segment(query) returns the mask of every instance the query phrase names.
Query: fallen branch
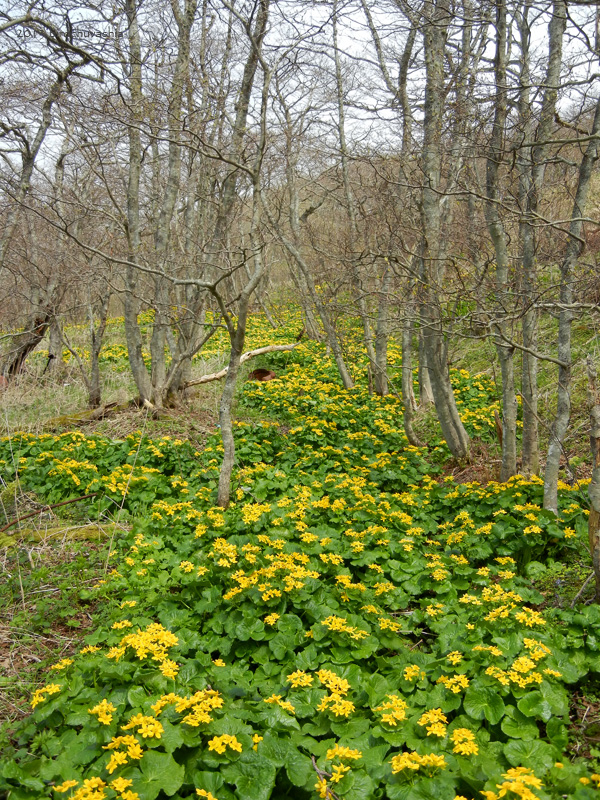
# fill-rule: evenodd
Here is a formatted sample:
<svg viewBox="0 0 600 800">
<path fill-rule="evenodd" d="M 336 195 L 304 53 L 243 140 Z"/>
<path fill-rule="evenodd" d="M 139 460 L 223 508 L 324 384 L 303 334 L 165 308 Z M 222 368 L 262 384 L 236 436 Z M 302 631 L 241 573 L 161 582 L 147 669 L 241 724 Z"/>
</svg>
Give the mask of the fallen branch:
<svg viewBox="0 0 600 800">
<path fill-rule="evenodd" d="M 51 505 L 47 505 L 40 509 L 17 518 L 0 529 L 0 533 L 2 533 L 14 525 L 18 524 L 24 520 L 43 513 L 50 510 L 69 504 L 77 502 L 97 496 L 98 492 L 94 492 L 86 495 L 59 502 Z"/>
<path fill-rule="evenodd" d="M 136 401 L 129 401 L 127 402 L 118 404 L 113 402 L 90 410 L 68 415 L 64 415 L 48 420 L 44 425 L 45 430 L 54 430 L 58 428 L 74 427 L 101 420 L 128 410 L 133 407 L 140 407 Z"/>
<path fill-rule="evenodd" d="M 571 603 L 570 607 L 571 609 L 575 608 L 577 601 L 581 598 L 592 578 L 594 578 L 595 574 L 593 571 L 587 578 L 583 584 L 581 588 Z"/>
<path fill-rule="evenodd" d="M 285 345 L 272 345 L 259 348 L 244 353 L 240 358 L 240 365 L 246 361 L 256 356 L 272 352 L 290 351 L 297 347 L 299 342 Z M 218 372 L 202 376 L 200 378 L 189 381 L 185 384 L 185 388 L 203 384 L 226 377 L 228 370 L 228 366 Z"/>
</svg>

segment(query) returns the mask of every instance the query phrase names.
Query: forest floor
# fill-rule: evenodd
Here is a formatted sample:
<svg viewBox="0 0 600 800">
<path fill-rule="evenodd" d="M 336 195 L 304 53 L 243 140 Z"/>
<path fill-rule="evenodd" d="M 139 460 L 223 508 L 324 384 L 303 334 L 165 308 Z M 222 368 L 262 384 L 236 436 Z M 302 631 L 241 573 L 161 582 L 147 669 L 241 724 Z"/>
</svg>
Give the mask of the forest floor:
<svg viewBox="0 0 600 800">
<path fill-rule="evenodd" d="M 84 397 L 67 365 L 42 381 L 36 398 L 52 398 L 37 416 L 22 383 L 0 398 L 5 437 L 0 443 L 0 527 L 31 514 L 0 535 L 0 747 L 15 766 L 0 767 L 10 798 L 45 797 L 52 786 L 98 774 L 108 787 L 113 771 L 101 749 L 85 769 L 57 756 L 76 731 L 90 741 L 94 701 L 111 702 L 120 719 L 164 693 L 178 671 L 199 692 L 208 680 L 193 676 L 200 662 L 218 688 L 228 704 L 229 714 L 210 723 L 209 732 L 235 738 L 245 754 L 211 756 L 171 712 L 162 725 L 172 739 L 121 773 L 142 799 L 190 796 L 192 787 L 220 798 L 316 797 L 313 784 L 332 796 L 361 800 L 383 785 L 388 798 L 477 796 L 525 774 L 545 784 L 534 796 L 587 798 L 600 767 L 600 655 L 600 620 L 594 614 L 590 561 L 585 546 L 585 486 L 589 472 L 584 411 L 577 406 L 558 522 L 539 510 L 539 484 L 519 481 L 503 488 L 497 484 L 499 450 L 492 413 L 497 406 L 497 381 L 484 346 L 453 354 L 455 386 L 474 444 L 470 463 L 455 462 L 440 441 L 432 409 L 417 414 L 417 431 L 430 444 L 426 451 L 405 446 L 398 398 L 371 399 L 363 386 L 348 395 L 339 389 L 332 363 L 310 345 L 263 361 L 282 378 L 269 384 L 240 383 L 237 407 L 235 503 L 224 516 L 211 505 L 221 446 L 216 428 L 219 386 L 204 387 L 158 421 L 136 408 L 71 431 L 49 424 L 53 418 L 83 409 Z M 315 577 L 307 598 L 299 587 L 285 602 L 278 599 L 285 586 L 273 583 L 273 600 L 252 596 L 248 587 L 231 607 L 233 564 L 245 553 L 247 571 L 257 559 L 267 569 L 281 552 L 298 553 L 329 581 L 364 585 L 363 597 L 341 596 Z M 121 628 L 143 631 L 156 619 L 188 646 L 160 659 L 162 674 L 109 669 L 94 651 L 117 646 Z M 324 669 L 364 686 L 369 698 L 353 694 L 351 719 L 314 712 L 314 703 L 328 696 L 316 687 L 296 696 L 268 675 L 298 668 L 307 688 Z M 473 606 L 456 603 L 468 586 L 466 597 L 513 596 L 509 632 L 496 632 Z M 107 399 L 124 401 L 133 392 L 122 361 L 105 363 Z M 298 322 L 274 336 L 257 317 L 248 345 L 287 341 Z M 401 737 L 372 710 L 388 701 L 409 726 Z M 332 761 L 323 743 L 334 741 L 364 753 L 363 762 Z M 420 720 L 434 701 L 442 722 L 439 739 L 424 734 Z M 417 760 L 434 753 L 447 766 L 406 772 L 400 754 Z M 439 687 L 449 650 L 458 654 L 450 672 L 465 685 L 457 692 Z M 203 607 L 204 645 L 189 631 L 185 608 Z M 230 685 L 245 686 L 243 664 L 261 665 L 246 701 Z M 104 675 L 105 690 L 94 699 L 83 690 L 90 669 Z M 549 369 L 542 372 L 543 409 L 547 419 L 553 403 Z M 265 740 L 261 759 L 245 749 L 250 729 Z M 91 502 L 56 506 L 83 488 L 98 493 Z M 472 652 L 502 649 L 503 669 L 484 661 Z M 280 699 L 261 712 L 254 699 L 272 688 Z M 552 677 L 546 677 L 524 666 L 533 651 Z M 460 755 L 455 730 L 463 731 L 475 759 Z M 302 727 L 302 738 L 290 733 L 289 700 Z M 184 750 L 203 765 L 201 775 L 185 768 Z M 590 347 L 590 331 L 579 331 L 580 359 Z M 271 733 L 276 731 L 288 754 L 275 757 Z M 219 343 L 199 371 L 219 365 Z M 583 371 L 577 368 L 575 396 L 584 398 Z M 377 537 L 389 528 L 395 533 L 384 551 Z M 54 680 L 65 688 L 56 699 L 45 693 Z M 211 562 L 217 545 L 228 567 Z M 391 349 L 391 371 L 399 369 L 398 353 Z M 160 776 L 165 769 L 177 777 L 171 783 Z M 31 718 L 30 697 L 41 697 Z M 419 680 L 405 678 L 418 665 Z M 140 545 L 151 557 L 140 563 Z M 504 615 L 498 598 L 491 611 Z M 128 603 L 138 607 L 122 619 Z M 234 558 L 221 542 L 232 542 Z M 35 731 L 45 731 L 42 747 Z"/>
</svg>

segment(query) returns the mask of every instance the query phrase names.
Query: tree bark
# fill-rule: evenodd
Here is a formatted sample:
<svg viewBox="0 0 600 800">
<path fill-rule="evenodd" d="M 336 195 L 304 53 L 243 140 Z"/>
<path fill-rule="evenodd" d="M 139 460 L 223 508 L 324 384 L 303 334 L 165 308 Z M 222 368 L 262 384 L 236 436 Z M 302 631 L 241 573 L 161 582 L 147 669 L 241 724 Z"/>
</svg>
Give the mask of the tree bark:
<svg viewBox="0 0 600 800">
<path fill-rule="evenodd" d="M 444 265 L 441 257 L 444 247 L 441 237 L 441 141 L 445 93 L 444 78 L 445 46 L 451 14 L 446 0 L 427 0 L 424 4 L 424 42 L 426 82 L 424 111 L 423 162 L 423 183 L 421 207 L 422 236 L 420 304 L 424 343 L 436 410 L 445 440 L 452 454 L 459 459 L 469 454 L 470 440 L 460 418 L 450 380 L 447 358 L 447 344 L 443 328 L 443 317 L 438 295 L 442 288 Z"/>
<path fill-rule="evenodd" d="M 402 392 L 402 399 L 404 408 L 403 413 L 403 422 L 404 430 L 410 444 L 414 446 L 422 446 L 422 442 L 419 440 L 414 431 L 412 422 L 414 417 L 415 403 L 413 385 L 412 358 L 413 320 L 408 309 L 408 314 L 403 322 L 402 333 L 402 378 L 401 382 Z"/>
<path fill-rule="evenodd" d="M 142 355 L 142 335 L 138 324 L 139 302 L 137 295 L 138 273 L 133 264 L 138 263 L 141 248 L 140 199 L 140 187 L 142 156 L 141 129 L 144 117 L 144 104 L 142 74 L 142 59 L 136 0 L 126 0 L 125 5 L 128 27 L 129 65 L 130 121 L 128 127 L 129 153 L 128 166 L 127 203 L 127 222 L 128 264 L 125 277 L 124 318 L 125 334 L 129 361 L 135 383 L 142 402 L 151 401 L 152 395 L 152 383 Z"/>
<path fill-rule="evenodd" d="M 600 132 L 600 99 L 598 99 L 588 144 L 579 168 L 578 183 L 573 205 L 569 231 L 570 235 L 561 267 L 560 302 L 558 341 L 558 357 L 562 364 L 559 368 L 557 408 L 548 449 L 544 479 L 544 507 L 558 515 L 558 474 L 563 445 L 570 419 L 571 401 L 570 393 L 571 375 L 571 325 L 574 315 L 570 307 L 573 301 L 574 270 L 583 247 L 582 235 L 583 229 L 583 219 L 589 192 L 591 178 L 598 156 L 598 136 Z"/>
<path fill-rule="evenodd" d="M 50 304 L 37 307 L 25 323 L 25 330 L 12 338 L 9 351 L 5 357 L 1 373 L 8 381 L 21 372 L 28 355 L 38 346 L 43 339 L 49 327 L 53 313 L 52 306 Z"/>
<path fill-rule="evenodd" d="M 392 271 L 390 265 L 386 261 L 379 292 L 377 321 L 375 339 L 374 389 L 377 395 L 384 396 L 388 394 L 387 357 L 387 352 L 389 336 L 389 295 L 392 278 Z"/>
<path fill-rule="evenodd" d="M 431 383 L 427 361 L 427 355 L 425 350 L 423 332 L 422 327 L 420 327 L 418 333 L 418 352 L 419 356 L 418 373 L 419 395 L 419 404 L 421 408 L 426 408 L 434 404 L 433 391 L 432 393 Z"/>
<path fill-rule="evenodd" d="M 529 97 L 530 74 L 529 67 L 529 43 L 530 31 L 528 19 L 530 0 L 525 0 L 520 24 L 521 32 L 521 65 L 519 107 L 519 115 L 527 141 L 534 139 L 539 143 L 531 147 L 529 162 L 524 155 L 519 157 L 520 173 L 520 197 L 523 217 L 520 227 L 522 257 L 523 295 L 523 319 L 522 326 L 524 347 L 522 361 L 523 435 L 523 471 L 526 475 L 535 474 L 539 471 L 538 377 L 538 359 L 529 351 L 537 351 L 537 273 L 535 259 L 536 244 L 535 233 L 539 203 L 544 182 L 549 146 L 547 142 L 551 134 L 556 112 L 556 105 L 561 73 L 563 40 L 567 17 L 565 0 L 553 0 L 552 15 L 549 25 L 549 40 L 548 59 L 539 121 L 533 138 L 529 119 L 531 112 Z"/>
<path fill-rule="evenodd" d="M 369 366 L 371 370 L 375 367 L 377 359 L 373 342 L 373 336 L 367 303 L 361 277 L 359 264 L 355 253 L 358 236 L 358 230 L 356 210 L 350 182 L 345 126 L 345 106 L 343 80 L 338 45 L 338 9 L 337 0 L 333 0 L 332 26 L 333 30 L 333 47 L 336 81 L 338 121 L 338 137 L 343 186 L 349 226 L 349 251 L 350 269 L 352 280 L 356 293 L 356 306 L 362 323 L 364 342 Z"/>
<path fill-rule="evenodd" d="M 486 187 L 487 191 L 486 214 L 487 225 L 494 248 L 496 264 L 496 289 L 498 301 L 493 328 L 496 349 L 501 368 L 502 384 L 502 456 L 500 480 L 505 482 L 516 473 L 517 443 L 517 418 L 518 408 L 515 390 L 514 363 L 514 348 L 508 345 L 503 336 L 506 332 L 505 316 L 508 312 L 511 294 L 509 284 L 509 259 L 506 232 L 500 216 L 499 208 L 502 198 L 499 182 L 499 170 L 503 160 L 505 128 L 507 117 L 507 9 L 505 0 L 498 0 L 496 7 L 496 50 L 494 67 L 496 91 L 494 119 L 486 168 Z"/>
<path fill-rule="evenodd" d="M 596 602 L 600 604 L 600 393 L 597 378 L 597 373 L 592 358 L 588 356 L 587 361 L 588 383 L 588 405 L 590 417 L 590 442 L 592 458 L 592 478 L 588 488 L 588 494 L 590 501 L 590 514 L 588 520 L 588 528 L 590 552 L 595 576 L 596 590 Z"/>
<path fill-rule="evenodd" d="M 49 326 L 48 367 L 49 372 L 54 370 L 63 363 L 63 345 L 61 327 L 61 321 L 55 316 L 53 316 Z"/>
</svg>

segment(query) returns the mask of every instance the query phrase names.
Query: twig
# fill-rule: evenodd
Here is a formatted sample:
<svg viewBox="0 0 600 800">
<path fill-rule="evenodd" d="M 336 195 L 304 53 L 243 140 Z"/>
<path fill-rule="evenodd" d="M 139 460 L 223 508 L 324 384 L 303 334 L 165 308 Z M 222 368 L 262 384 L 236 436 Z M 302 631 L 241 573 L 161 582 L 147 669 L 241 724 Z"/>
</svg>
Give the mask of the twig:
<svg viewBox="0 0 600 800">
<path fill-rule="evenodd" d="M 53 509 L 58 507 L 77 502 L 97 496 L 98 492 L 94 492 L 80 497 L 74 498 L 50 505 L 47 505 L 38 510 L 29 513 L 12 521 L 0 529 L 0 533 L 2 533 L 14 525 L 19 523 L 26 519 Z"/>
<path fill-rule="evenodd" d="M 573 600 L 570 607 L 572 609 L 574 608 L 577 602 L 583 594 L 589 583 L 593 578 L 595 573 L 593 571 L 587 578 L 583 584 L 581 588 Z"/>
<path fill-rule="evenodd" d="M 20 589 L 23 609 L 26 610 L 26 605 L 25 598 L 24 589 L 22 581 L 20 566 L 20 564 L 18 564 L 18 573 Z"/>
<path fill-rule="evenodd" d="M 324 771 L 319 768 L 316 761 L 315 757 L 311 756 L 313 767 L 319 778 L 319 779 L 324 780 L 331 777 L 331 774 Z M 325 798 L 331 798 L 331 800 L 340 800 L 338 796 L 331 790 L 329 786 L 326 786 L 326 791 Z"/>
</svg>

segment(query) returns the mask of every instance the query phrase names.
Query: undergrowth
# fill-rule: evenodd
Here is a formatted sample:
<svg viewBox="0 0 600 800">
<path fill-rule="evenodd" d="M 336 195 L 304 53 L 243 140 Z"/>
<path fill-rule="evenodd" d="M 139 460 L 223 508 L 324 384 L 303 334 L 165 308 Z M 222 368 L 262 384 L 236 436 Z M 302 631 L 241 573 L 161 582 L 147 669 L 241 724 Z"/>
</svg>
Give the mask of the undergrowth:
<svg viewBox="0 0 600 800">
<path fill-rule="evenodd" d="M 48 504 L 94 492 L 86 511 L 92 519 L 115 518 L 132 526 L 113 538 L 106 573 L 78 591 L 78 601 L 100 610 L 77 647 L 53 664 L 31 698 L 32 713 L 11 731 L 0 769 L 0 784 L 12 799 L 64 796 L 78 800 L 148 800 L 193 797 L 246 800 L 297 798 L 417 800 L 595 798 L 599 781 L 595 751 L 577 704 L 592 700 L 600 672 L 600 608 L 582 601 L 570 608 L 586 566 L 586 483 L 561 484 L 559 518 L 541 509 L 541 479 L 480 482 L 447 474 L 448 449 L 438 438 L 421 449 L 406 444 L 398 397 L 372 398 L 357 360 L 357 388 L 342 390 L 332 361 L 312 342 L 264 360 L 279 376 L 266 384 L 245 383 L 238 407 L 247 420 L 237 422 L 233 503 L 226 511 L 214 505 L 222 447 L 217 432 L 202 444 L 165 435 L 151 439 L 140 431 L 115 440 L 97 433 L 17 434 L 0 441 L 0 469 Z M 491 377 L 455 370 L 452 375 L 462 417 L 482 452 L 494 443 L 497 394 Z M 251 333 L 265 343 L 271 341 L 267 326 L 258 318 Z M 400 372 L 399 353 L 391 347 L 391 374 Z M 556 601 L 557 580 L 573 583 Z M 291 329 L 271 338 L 290 340 Z"/>
</svg>

